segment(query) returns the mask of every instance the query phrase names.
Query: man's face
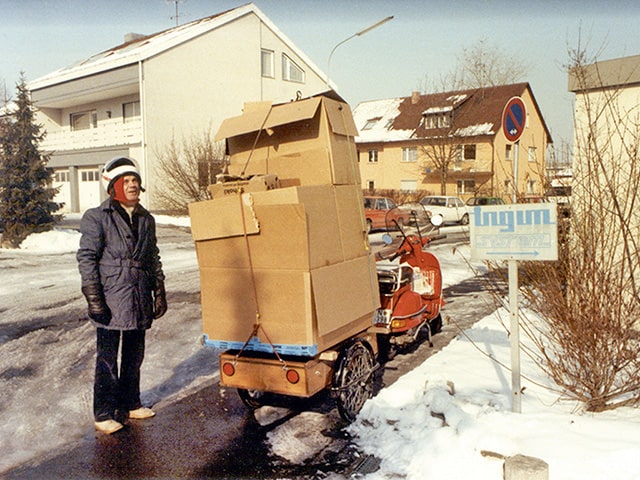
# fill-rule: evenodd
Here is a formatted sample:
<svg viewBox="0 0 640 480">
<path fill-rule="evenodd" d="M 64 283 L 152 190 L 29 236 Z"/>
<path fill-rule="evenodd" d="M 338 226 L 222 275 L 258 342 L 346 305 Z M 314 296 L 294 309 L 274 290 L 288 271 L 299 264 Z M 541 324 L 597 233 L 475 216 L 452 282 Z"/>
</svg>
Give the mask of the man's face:
<svg viewBox="0 0 640 480">
<path fill-rule="evenodd" d="M 138 179 L 135 175 L 125 175 L 123 178 L 123 189 L 127 203 L 134 204 L 138 201 L 140 194 L 140 183 Z"/>
</svg>

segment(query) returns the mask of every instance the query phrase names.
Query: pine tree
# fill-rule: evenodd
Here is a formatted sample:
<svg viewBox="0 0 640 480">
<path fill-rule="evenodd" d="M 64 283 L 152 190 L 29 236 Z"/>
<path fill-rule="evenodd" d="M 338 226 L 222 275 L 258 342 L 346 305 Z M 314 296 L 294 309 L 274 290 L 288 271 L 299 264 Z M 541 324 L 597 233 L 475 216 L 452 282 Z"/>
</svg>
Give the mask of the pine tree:
<svg viewBox="0 0 640 480">
<path fill-rule="evenodd" d="M 2 246 L 6 248 L 17 248 L 30 233 L 49 231 L 60 217 L 53 214 L 61 206 L 53 201 L 56 191 L 52 186 L 52 174 L 46 167 L 50 156 L 39 153 L 39 145 L 45 135 L 42 131 L 42 126 L 35 123 L 34 110 L 23 74 L 17 86 L 17 97 L 14 108 L 4 119 L 0 128 L 0 225 L 4 230 L 2 234 Z"/>
</svg>

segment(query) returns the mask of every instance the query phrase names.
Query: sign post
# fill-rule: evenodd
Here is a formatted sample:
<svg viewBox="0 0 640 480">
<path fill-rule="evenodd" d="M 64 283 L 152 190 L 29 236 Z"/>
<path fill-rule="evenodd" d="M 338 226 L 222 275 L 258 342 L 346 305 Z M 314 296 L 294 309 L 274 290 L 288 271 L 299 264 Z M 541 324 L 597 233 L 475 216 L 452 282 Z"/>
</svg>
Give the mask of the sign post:
<svg viewBox="0 0 640 480">
<path fill-rule="evenodd" d="M 510 204 L 492 206 L 474 207 L 470 213 L 470 233 L 471 257 L 476 260 L 507 261 L 509 278 L 510 332 L 512 382 L 512 410 L 517 413 L 521 413 L 520 358 L 518 304 L 518 261 L 545 260 L 558 260 L 557 237 L 557 211 L 554 204 Z"/>
</svg>

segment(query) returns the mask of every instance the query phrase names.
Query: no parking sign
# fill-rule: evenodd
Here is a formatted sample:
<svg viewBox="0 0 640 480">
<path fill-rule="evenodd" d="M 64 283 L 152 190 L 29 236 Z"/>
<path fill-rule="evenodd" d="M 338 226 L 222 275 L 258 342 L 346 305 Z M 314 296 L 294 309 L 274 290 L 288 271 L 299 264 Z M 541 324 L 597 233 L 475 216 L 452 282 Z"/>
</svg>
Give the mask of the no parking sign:
<svg viewBox="0 0 640 480">
<path fill-rule="evenodd" d="M 507 103 L 504 108 L 502 118 L 502 126 L 504 135 L 509 142 L 516 142 L 522 134 L 526 125 L 526 108 L 523 100 L 519 97 L 512 97 Z"/>
</svg>

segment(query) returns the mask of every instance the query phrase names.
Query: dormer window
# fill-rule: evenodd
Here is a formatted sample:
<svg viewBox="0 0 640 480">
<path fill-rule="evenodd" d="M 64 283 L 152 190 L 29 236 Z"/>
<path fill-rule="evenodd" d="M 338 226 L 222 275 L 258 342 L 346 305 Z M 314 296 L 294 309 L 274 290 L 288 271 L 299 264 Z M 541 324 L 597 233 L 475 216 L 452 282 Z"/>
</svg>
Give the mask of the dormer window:
<svg viewBox="0 0 640 480">
<path fill-rule="evenodd" d="M 365 125 L 362 128 L 362 130 L 367 130 L 371 129 L 380 121 L 381 117 L 376 117 L 366 121 Z"/>
<path fill-rule="evenodd" d="M 446 128 L 451 126 L 452 108 L 451 106 L 442 106 L 440 107 L 432 107 L 426 110 L 422 113 L 423 117 L 423 124 L 425 129 Z"/>
</svg>

